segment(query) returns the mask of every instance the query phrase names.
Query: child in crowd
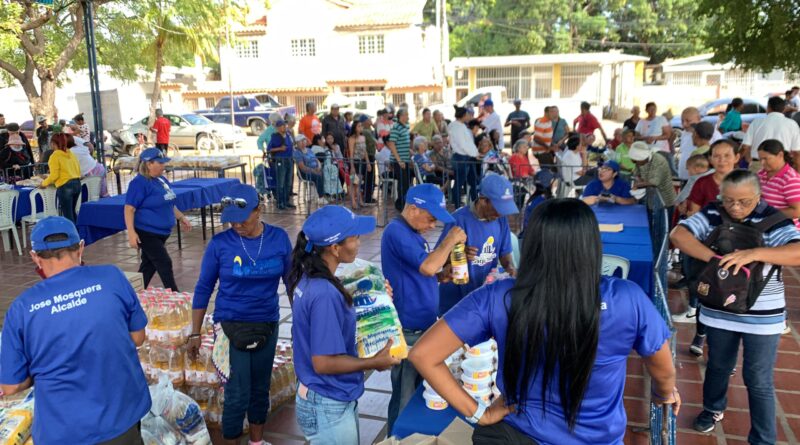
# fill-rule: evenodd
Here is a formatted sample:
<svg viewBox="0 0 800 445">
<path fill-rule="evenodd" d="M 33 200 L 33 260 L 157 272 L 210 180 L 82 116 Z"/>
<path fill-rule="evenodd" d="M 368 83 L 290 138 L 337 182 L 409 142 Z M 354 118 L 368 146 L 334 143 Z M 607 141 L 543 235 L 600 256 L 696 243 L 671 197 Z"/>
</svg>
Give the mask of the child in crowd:
<svg viewBox="0 0 800 445">
<path fill-rule="evenodd" d="M 713 168 L 710 171 L 710 166 L 708 158 L 702 154 L 694 154 L 687 161 L 687 169 L 690 175 L 689 179 L 681 191 L 676 199 L 676 202 L 679 215 L 682 218 L 686 216 L 688 209 L 688 198 L 694 185 L 698 179 L 714 172 Z"/>
</svg>

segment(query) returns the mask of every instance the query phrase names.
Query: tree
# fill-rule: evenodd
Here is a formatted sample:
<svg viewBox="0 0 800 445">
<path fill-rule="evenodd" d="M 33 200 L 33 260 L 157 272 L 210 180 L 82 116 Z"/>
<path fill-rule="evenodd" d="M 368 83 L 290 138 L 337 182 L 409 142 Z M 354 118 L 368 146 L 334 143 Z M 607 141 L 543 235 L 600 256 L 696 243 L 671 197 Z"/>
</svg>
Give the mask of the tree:
<svg viewBox="0 0 800 445">
<path fill-rule="evenodd" d="M 726 63 L 733 62 L 744 69 L 765 72 L 781 69 L 791 73 L 800 73 L 800 63 L 797 58 L 796 43 L 800 37 L 800 17 L 797 0 L 756 0 L 745 2 L 729 2 L 722 0 L 699 0 L 699 12 L 709 20 L 709 29 L 714 29 L 705 38 L 705 42 L 714 53 L 713 62 Z"/>
<path fill-rule="evenodd" d="M 0 69 L 21 85 L 29 101 L 29 106 L 32 116 L 43 115 L 51 119 L 56 115 L 55 105 L 55 96 L 58 78 L 71 63 L 82 45 L 84 36 L 83 11 L 79 2 L 55 1 L 53 7 L 45 7 L 28 0 L 0 0 Z M 93 6 L 98 7 L 109 0 L 92 0 Z"/>
</svg>

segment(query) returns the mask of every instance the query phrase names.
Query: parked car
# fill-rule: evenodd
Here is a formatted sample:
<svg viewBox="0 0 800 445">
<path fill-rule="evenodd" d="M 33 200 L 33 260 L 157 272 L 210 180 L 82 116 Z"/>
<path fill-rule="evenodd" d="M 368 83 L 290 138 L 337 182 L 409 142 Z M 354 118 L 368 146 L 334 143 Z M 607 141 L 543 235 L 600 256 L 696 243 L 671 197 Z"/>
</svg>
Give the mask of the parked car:
<svg viewBox="0 0 800 445">
<path fill-rule="evenodd" d="M 746 130 L 750 123 L 756 119 L 766 116 L 766 103 L 768 97 L 763 99 L 749 98 L 742 98 L 744 103 L 744 109 L 741 114 L 743 127 L 743 131 Z M 716 126 L 720 114 L 725 112 L 733 97 L 727 97 L 708 102 L 698 107 L 699 112 L 703 121 L 709 122 Z M 670 120 L 671 127 L 678 129 L 682 128 L 680 113 Z"/>
<path fill-rule="evenodd" d="M 232 146 L 236 143 L 242 142 L 247 138 L 243 129 L 229 124 L 215 123 L 203 116 L 191 113 L 175 114 L 164 113 L 164 116 L 170 120 L 172 127 L 170 133 L 170 143 L 175 145 L 179 148 L 195 148 L 199 150 L 211 150 Z M 122 128 L 134 135 L 139 134 L 147 135 L 149 131 L 148 122 L 149 116 Z"/>
<path fill-rule="evenodd" d="M 316 114 L 319 119 L 323 119 L 330 111 L 330 105 L 335 104 L 339 105 L 340 109 L 340 114 L 343 115 L 347 112 L 351 112 L 355 116 L 365 114 L 374 120 L 377 116 L 377 111 L 383 109 L 386 105 L 383 97 L 376 95 L 353 96 L 349 97 L 331 94 L 323 102 L 322 106 L 318 109 Z"/>
<path fill-rule="evenodd" d="M 275 112 L 280 113 L 282 117 L 287 114 L 296 115 L 296 106 L 283 106 L 272 96 L 268 94 L 261 95 L 242 95 L 234 96 L 233 118 L 235 126 L 249 128 L 252 134 L 257 135 L 264 131 L 269 121 L 269 115 Z M 228 95 L 219 99 L 219 100 L 213 109 L 196 110 L 194 113 L 204 116 L 214 122 L 222 124 L 231 124 L 231 99 Z"/>
</svg>

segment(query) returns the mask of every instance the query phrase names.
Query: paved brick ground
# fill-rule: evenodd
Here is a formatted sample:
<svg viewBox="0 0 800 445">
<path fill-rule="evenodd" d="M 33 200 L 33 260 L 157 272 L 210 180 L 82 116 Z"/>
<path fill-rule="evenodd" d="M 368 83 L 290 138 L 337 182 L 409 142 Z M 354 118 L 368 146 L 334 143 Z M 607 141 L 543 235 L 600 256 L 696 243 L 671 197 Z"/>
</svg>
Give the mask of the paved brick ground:
<svg viewBox="0 0 800 445">
<path fill-rule="evenodd" d="M 678 386 L 685 402 L 679 420 L 678 444 L 699 445 L 732 445 L 745 444 L 749 425 L 746 390 L 739 372 L 734 378 L 728 395 L 730 406 L 722 426 L 710 434 L 695 434 L 691 428 L 692 421 L 702 408 L 702 380 L 705 364 L 705 359 L 696 359 L 687 352 L 693 333 L 693 325 L 678 325 Z M 775 378 L 778 396 L 779 444 L 800 444 L 800 337 L 797 333 L 800 323 L 794 323 L 792 334 L 784 336 L 781 340 Z M 366 392 L 360 401 L 361 444 L 370 444 L 385 437 L 386 433 L 385 417 L 391 389 L 387 372 L 369 374 L 366 385 Z M 649 392 L 641 361 L 633 354 L 629 360 L 625 400 L 629 426 L 625 444 L 647 444 L 648 434 L 635 431 L 646 426 L 648 417 L 647 398 Z M 10 303 L 18 294 L 38 280 L 29 257 L 19 257 L 14 250 L 7 252 L 0 251 L 0 312 L 4 313 Z M 184 248 L 179 250 L 174 236 L 170 239 L 168 247 L 174 262 L 177 281 L 182 290 L 192 290 L 199 272 L 204 245 L 198 229 L 184 236 Z M 90 264 L 113 263 L 127 271 L 135 271 L 138 266 L 137 252 L 127 247 L 125 235 L 118 234 L 90 246 L 86 250 L 85 261 Z M 281 407 L 270 416 L 266 429 L 265 439 L 274 444 L 300 444 L 304 442 L 295 421 L 293 403 Z M 796 321 L 800 320 L 800 270 L 784 270 L 790 319 Z M 263 217 L 268 223 L 284 227 L 293 240 L 306 216 L 302 208 L 293 214 L 267 212 Z M 360 257 L 372 261 L 380 261 L 380 238 L 381 228 L 373 234 L 362 238 Z M 281 338 L 290 338 L 291 312 L 287 299 L 284 294 L 281 298 Z M 680 291 L 670 291 L 670 305 L 675 312 L 685 308 L 685 297 Z M 429 234 L 433 242 L 438 236 L 438 232 Z M 378 215 L 378 208 L 371 208 L 366 210 Z M 219 443 L 219 433 L 215 432 L 215 443 Z M 160 285 L 157 278 L 152 285 Z"/>
</svg>

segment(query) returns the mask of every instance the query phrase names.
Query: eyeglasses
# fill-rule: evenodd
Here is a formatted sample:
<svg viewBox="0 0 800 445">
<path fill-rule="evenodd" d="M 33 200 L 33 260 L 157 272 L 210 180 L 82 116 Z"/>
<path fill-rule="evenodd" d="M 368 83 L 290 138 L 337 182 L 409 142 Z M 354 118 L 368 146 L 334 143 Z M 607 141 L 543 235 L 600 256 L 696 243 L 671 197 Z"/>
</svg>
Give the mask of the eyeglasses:
<svg viewBox="0 0 800 445">
<path fill-rule="evenodd" d="M 757 198 L 737 200 L 722 197 L 721 200 L 722 204 L 726 207 L 733 207 L 738 206 L 742 208 L 746 208 L 751 206 L 757 202 Z"/>
<path fill-rule="evenodd" d="M 241 198 L 223 197 L 221 200 L 221 204 L 223 208 L 233 205 L 237 206 L 239 208 L 244 209 L 249 205 L 245 199 Z"/>
</svg>

